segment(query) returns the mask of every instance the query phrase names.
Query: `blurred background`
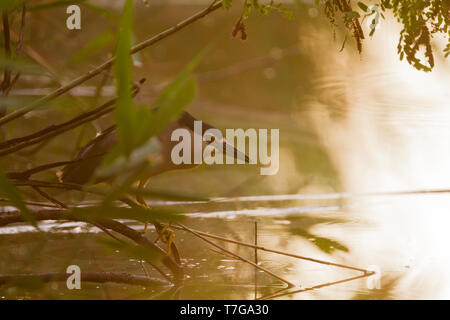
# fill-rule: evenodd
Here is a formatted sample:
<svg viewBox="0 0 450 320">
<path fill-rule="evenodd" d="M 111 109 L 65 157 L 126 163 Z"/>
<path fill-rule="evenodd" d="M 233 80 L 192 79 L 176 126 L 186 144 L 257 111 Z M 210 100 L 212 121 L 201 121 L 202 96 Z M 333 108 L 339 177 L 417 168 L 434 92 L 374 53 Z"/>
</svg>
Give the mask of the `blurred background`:
<svg viewBox="0 0 450 320">
<path fill-rule="evenodd" d="M 400 27 L 390 16 L 381 21 L 373 38 L 365 40 L 362 54 L 358 53 L 353 38 L 338 28 L 334 28 L 312 0 L 285 4 L 293 13 L 293 20 L 276 13 L 265 16 L 253 13 L 246 22 L 248 38 L 244 41 L 231 36 L 232 29 L 240 15 L 241 5 L 234 5 L 230 12 L 221 9 L 134 56 L 133 77 L 148 79 L 135 99 L 137 105 L 149 104 L 162 86 L 169 81 L 207 44 L 213 46 L 197 70 L 198 94 L 187 110 L 196 117 L 219 128 L 280 128 L 280 170 L 275 176 L 261 176 L 256 166 L 207 166 L 165 173 L 152 179 L 149 187 L 214 197 L 235 197 L 224 203 L 169 203 L 154 200 L 153 206 L 169 205 L 192 215 L 185 223 L 197 229 L 252 243 L 257 227 L 258 245 L 362 268 L 375 267 L 381 274 L 381 289 L 368 288 L 366 278 L 280 297 L 284 299 L 338 299 L 449 298 L 448 208 L 450 199 L 447 194 L 354 196 L 348 194 L 448 188 L 450 154 L 447 150 L 450 134 L 449 63 L 438 53 L 445 40 L 436 38 L 436 65 L 432 73 L 420 72 L 398 58 L 396 49 Z M 28 10 L 24 41 L 24 57 L 33 67 L 29 74 L 24 74 L 4 103 L 13 108 L 34 100 L 105 61 L 115 50 L 118 18 L 124 1 L 88 1 L 94 6 L 82 6 L 82 30 L 67 31 L 65 6 L 41 7 L 42 1 L 33 1 Z M 271 294 L 283 287 L 272 278 L 246 264 L 210 250 L 205 243 L 181 231 L 175 231 L 189 278 L 181 288 L 160 291 L 142 287 L 111 284 L 86 284 L 82 290 L 67 290 L 64 283 L 0 286 L 0 298 L 80 298 L 107 299 L 111 298 L 250 299 Z M 16 273 L 62 271 L 70 264 L 77 264 L 83 270 L 124 271 L 145 275 L 140 262 L 104 248 L 96 240 L 105 236 L 100 230 L 81 223 L 58 223 L 50 221 L 41 225 L 52 237 L 40 245 L 39 236 L 27 225 L 13 225 L 0 228 L 0 273 Z M 2 128 L 3 139 L 10 139 L 71 118 L 111 98 L 115 93 L 113 80 L 107 77 L 100 95 L 95 94 L 101 75 L 42 108 Z M 113 122 L 113 117 L 107 116 L 51 140 L 47 143 L 4 158 L 1 162 L 6 171 L 20 171 L 43 163 L 68 160 L 99 131 Z M 166 29 L 205 7 L 208 1 L 155 1 L 135 1 L 134 42 L 139 42 Z M 304 289 L 359 275 L 352 271 L 267 253 L 258 253 L 259 263 Z M 77 202 L 92 200 L 74 191 L 56 194 L 59 198 Z M 276 202 L 275 195 L 318 194 L 322 196 Z M 255 250 L 227 244 L 227 248 L 253 260 Z M 38 175 L 41 180 L 57 181 L 56 170 Z M 240 201 L 238 197 L 268 195 L 257 201 Z M 23 194 L 30 199 L 40 199 L 38 195 L 23 187 Z M 12 23 L 16 30 L 20 22 L 18 15 Z M 130 227 L 143 228 L 140 224 L 129 221 Z M 361 25 L 368 34 L 368 22 Z"/>
</svg>

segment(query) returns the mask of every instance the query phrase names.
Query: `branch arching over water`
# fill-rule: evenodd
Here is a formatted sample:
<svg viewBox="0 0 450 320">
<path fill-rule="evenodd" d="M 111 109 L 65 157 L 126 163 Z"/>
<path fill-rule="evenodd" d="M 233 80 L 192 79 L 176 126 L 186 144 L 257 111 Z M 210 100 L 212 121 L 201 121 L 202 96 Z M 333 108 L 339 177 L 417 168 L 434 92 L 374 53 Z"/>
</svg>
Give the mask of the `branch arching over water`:
<svg viewBox="0 0 450 320">
<path fill-rule="evenodd" d="M 98 225 L 106 229 L 114 231 L 132 240 L 137 244 L 151 249 L 158 254 L 158 258 L 160 258 L 162 263 L 171 271 L 174 276 L 174 281 L 177 282 L 181 280 L 183 276 L 183 270 L 171 257 L 167 256 L 166 252 L 147 238 L 140 232 L 133 229 L 115 220 L 109 219 L 94 219 L 90 220 L 68 214 L 66 210 L 62 209 L 52 209 L 48 210 L 43 210 L 33 211 L 36 221 L 51 220 L 62 220 L 77 221 L 89 223 L 94 223 L 94 225 Z M 0 227 L 14 223 L 26 222 L 23 218 L 20 212 L 13 212 L 11 213 L 5 213 L 0 215 Z"/>
</svg>

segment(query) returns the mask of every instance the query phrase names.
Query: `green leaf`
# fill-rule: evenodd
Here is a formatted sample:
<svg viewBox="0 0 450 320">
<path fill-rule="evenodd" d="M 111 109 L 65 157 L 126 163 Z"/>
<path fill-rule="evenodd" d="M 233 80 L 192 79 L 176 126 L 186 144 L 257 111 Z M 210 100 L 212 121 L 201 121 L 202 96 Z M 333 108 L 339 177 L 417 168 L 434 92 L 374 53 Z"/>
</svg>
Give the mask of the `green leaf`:
<svg viewBox="0 0 450 320">
<path fill-rule="evenodd" d="M 2 169 L 0 169 L 0 195 L 10 200 L 13 205 L 20 211 L 24 219 L 38 229 L 34 215 L 32 213 L 23 202 L 19 192 L 16 188 L 7 178 L 4 173 Z"/>
<path fill-rule="evenodd" d="M 322 251 L 328 254 L 330 254 L 337 250 L 348 252 L 349 250 L 346 246 L 332 239 L 322 237 L 314 235 L 310 233 L 304 229 L 293 229 L 295 230 L 290 230 L 292 233 L 302 237 L 310 241 L 318 248 Z"/>
<path fill-rule="evenodd" d="M 368 8 L 368 6 L 362 2 L 358 2 L 357 5 L 365 12 L 367 12 Z"/>
<path fill-rule="evenodd" d="M 118 135 L 119 147 L 124 155 L 128 156 L 131 152 L 133 147 L 133 135 L 134 117 L 133 113 L 134 109 L 130 86 L 132 81 L 132 62 L 130 52 L 132 37 L 133 7 L 133 0 L 126 0 L 122 13 L 120 24 L 119 37 L 116 53 L 116 61 L 114 70 L 117 83 L 116 83 L 118 95 L 118 99 L 116 105 L 116 118 L 118 130 Z"/>
<path fill-rule="evenodd" d="M 152 115 L 152 111 L 149 106 L 145 105 L 138 108 L 137 108 L 135 116 L 136 116 L 135 120 L 134 133 L 137 137 L 139 137 L 144 134 L 144 133 L 148 128 Z M 139 142 L 140 138 L 137 138 L 137 142 Z"/>
</svg>

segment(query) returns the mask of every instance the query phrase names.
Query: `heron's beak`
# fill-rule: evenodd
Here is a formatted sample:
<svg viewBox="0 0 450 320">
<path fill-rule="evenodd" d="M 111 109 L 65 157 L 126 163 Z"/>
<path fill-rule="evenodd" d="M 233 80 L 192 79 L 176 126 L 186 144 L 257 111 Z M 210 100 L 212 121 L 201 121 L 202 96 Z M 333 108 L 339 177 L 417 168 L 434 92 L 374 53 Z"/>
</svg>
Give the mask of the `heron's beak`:
<svg viewBox="0 0 450 320">
<path fill-rule="evenodd" d="M 248 156 L 244 152 L 240 151 L 230 144 L 224 139 L 222 139 L 222 153 L 226 155 L 235 158 L 233 159 L 244 161 L 244 163 L 248 164 L 251 162 Z M 189 113 L 185 111 L 182 115 L 179 121 L 194 131 L 194 122 L 199 120 L 194 117 Z M 218 129 L 207 123 L 202 121 L 202 126 L 207 129 Z M 251 163 L 256 163 L 255 161 Z"/>
</svg>

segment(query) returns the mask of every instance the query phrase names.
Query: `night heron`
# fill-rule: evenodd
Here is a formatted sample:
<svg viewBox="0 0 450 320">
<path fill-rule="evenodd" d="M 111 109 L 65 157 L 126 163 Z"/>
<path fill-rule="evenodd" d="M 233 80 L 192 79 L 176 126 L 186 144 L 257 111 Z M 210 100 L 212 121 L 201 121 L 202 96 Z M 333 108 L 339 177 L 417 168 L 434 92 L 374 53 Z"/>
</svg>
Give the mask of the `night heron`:
<svg viewBox="0 0 450 320">
<path fill-rule="evenodd" d="M 118 140 L 115 125 L 105 130 L 100 134 L 84 146 L 75 157 L 74 162 L 64 167 L 60 176 L 61 182 L 84 185 L 90 182 L 96 183 L 102 181 L 92 181 L 96 169 L 99 168 L 103 160 L 112 147 L 117 144 Z M 192 160 L 189 164 L 181 164 L 177 165 L 172 161 L 171 156 L 172 149 L 178 142 L 171 140 L 172 133 L 175 129 L 184 128 L 188 130 L 191 136 L 191 141 L 194 141 L 194 122 L 199 121 L 187 112 L 184 112 L 179 119 L 169 124 L 165 130 L 156 137 L 160 144 L 158 165 L 152 168 L 150 172 L 140 179 L 138 186 L 139 190 L 145 188 L 150 178 L 163 172 L 175 169 L 184 169 L 196 166 Z M 152 222 L 155 226 L 158 236 L 168 247 L 167 252 L 169 256 L 173 252 L 175 260 L 179 260 L 178 250 L 173 242 L 173 232 L 169 229 L 167 225 L 156 222 Z M 248 163 L 249 159 L 245 153 L 238 150 L 228 143 L 224 139 L 219 143 L 223 147 L 217 151 L 223 154 L 232 156 L 236 159 L 240 159 Z M 147 207 L 147 204 L 142 195 L 138 195 L 136 199 L 140 205 Z M 203 129 L 216 129 L 209 124 L 202 122 Z M 147 230 L 147 222 L 144 228 L 145 233 Z M 193 151 L 191 155 L 193 158 Z"/>
</svg>

